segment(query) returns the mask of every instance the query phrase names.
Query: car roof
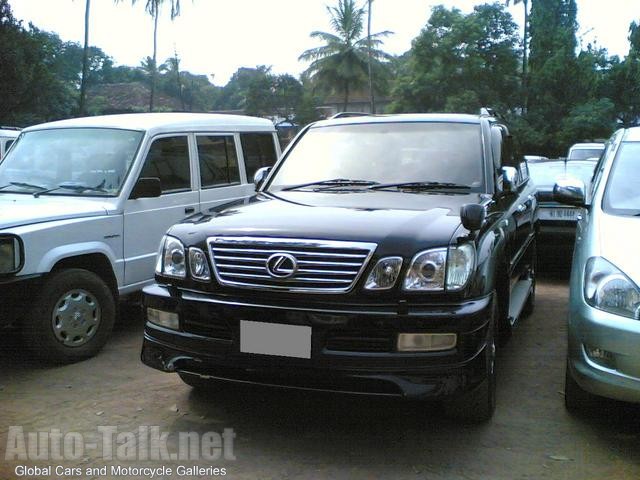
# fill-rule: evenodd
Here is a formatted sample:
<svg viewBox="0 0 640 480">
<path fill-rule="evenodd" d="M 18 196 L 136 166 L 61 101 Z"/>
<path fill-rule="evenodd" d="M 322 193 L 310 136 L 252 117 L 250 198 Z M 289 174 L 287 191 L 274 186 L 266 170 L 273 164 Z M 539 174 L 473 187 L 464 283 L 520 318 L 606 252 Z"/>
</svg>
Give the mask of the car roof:
<svg viewBox="0 0 640 480">
<path fill-rule="evenodd" d="M 399 123 L 404 122 L 408 123 L 427 122 L 466 123 L 472 123 L 479 124 L 481 118 L 491 118 L 489 117 L 481 117 L 477 115 L 463 114 L 447 114 L 435 113 L 431 114 L 419 113 L 413 113 L 409 114 L 375 115 L 350 116 L 346 117 L 324 120 L 316 122 L 312 127 L 321 127 L 337 125 L 356 124 L 385 123 Z"/>
<path fill-rule="evenodd" d="M 640 127 L 632 127 L 627 129 L 625 137 L 626 142 L 627 141 L 640 141 Z"/>
<path fill-rule="evenodd" d="M 14 138 L 20 135 L 20 130 L 16 129 L 6 129 L 0 128 L 0 137 L 7 137 Z"/>
<path fill-rule="evenodd" d="M 67 128 L 113 128 L 146 131 L 152 134 L 165 132 L 188 131 L 234 131 L 238 130 L 251 131 L 265 131 L 274 132 L 275 128 L 271 120 L 247 116 L 222 114 L 198 113 L 134 113 L 77 118 L 45 123 L 26 128 L 25 132 L 48 129 Z"/>
<path fill-rule="evenodd" d="M 580 149 L 604 148 L 604 143 L 598 142 L 594 142 L 590 143 L 577 143 L 571 146 L 569 150 Z"/>
</svg>

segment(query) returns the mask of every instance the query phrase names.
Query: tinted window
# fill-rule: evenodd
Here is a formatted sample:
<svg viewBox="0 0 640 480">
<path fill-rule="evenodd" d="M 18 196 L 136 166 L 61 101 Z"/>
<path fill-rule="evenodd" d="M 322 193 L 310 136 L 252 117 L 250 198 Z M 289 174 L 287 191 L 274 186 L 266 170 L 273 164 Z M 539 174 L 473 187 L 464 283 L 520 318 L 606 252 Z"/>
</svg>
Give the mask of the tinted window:
<svg viewBox="0 0 640 480">
<path fill-rule="evenodd" d="M 203 188 L 218 185 L 231 184 L 240 182 L 239 170 L 234 142 L 232 136 L 198 136 L 197 141 L 200 169 L 201 183 Z"/>
<path fill-rule="evenodd" d="M 274 142 L 273 135 L 269 133 L 245 133 L 241 135 L 241 141 L 244 157 L 245 165 L 247 176 L 247 180 L 251 182 L 255 173 L 259 168 L 273 166 L 277 158 Z"/>
<path fill-rule="evenodd" d="M 188 143 L 186 135 L 177 137 L 171 137 L 161 138 L 154 141 L 151 146 L 140 177 L 156 177 L 160 179 L 163 192 L 186 190 L 191 189 Z"/>
<path fill-rule="evenodd" d="M 7 142 L 6 140 L 5 147 L 5 153 L 9 148 L 14 142 L 14 140 L 8 140 Z"/>
<path fill-rule="evenodd" d="M 640 191 L 637 186 L 640 185 L 640 142 L 628 142 L 621 144 L 620 148 L 611 171 L 606 188 L 604 202 L 605 210 L 611 213 L 634 215 L 640 214 Z"/>
<path fill-rule="evenodd" d="M 345 125 L 311 128 L 290 151 L 275 176 L 271 186 L 278 187 L 337 178 L 367 180 L 383 183 L 406 182 L 451 182 L 480 189 L 483 184 L 483 159 L 480 124 L 421 122 L 394 122 Z"/>
</svg>

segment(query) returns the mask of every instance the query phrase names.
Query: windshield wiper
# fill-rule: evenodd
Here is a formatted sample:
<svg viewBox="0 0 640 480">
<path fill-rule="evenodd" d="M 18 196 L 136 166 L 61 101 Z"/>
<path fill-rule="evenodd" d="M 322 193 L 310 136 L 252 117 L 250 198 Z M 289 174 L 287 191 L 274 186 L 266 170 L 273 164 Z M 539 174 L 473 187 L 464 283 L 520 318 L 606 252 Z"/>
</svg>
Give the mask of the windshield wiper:
<svg viewBox="0 0 640 480">
<path fill-rule="evenodd" d="M 398 183 L 390 183 L 374 185 L 368 188 L 371 190 L 377 190 L 391 188 L 395 188 L 401 190 L 414 190 L 418 191 L 423 190 L 435 190 L 439 189 L 448 190 L 469 190 L 473 187 L 466 185 L 444 182 L 400 182 Z"/>
<path fill-rule="evenodd" d="M 10 182 L 9 185 L 4 186 L 1 188 L 5 188 L 9 186 L 15 186 L 23 188 L 37 189 L 43 191 L 43 190 L 47 190 L 47 187 L 42 186 L 34 184 L 22 182 Z"/>
<path fill-rule="evenodd" d="M 107 192 L 103 187 L 105 183 L 104 179 L 99 185 L 95 186 L 91 186 L 79 183 L 73 182 L 67 182 L 59 184 L 57 187 L 41 190 L 43 191 L 34 192 L 33 196 L 37 199 L 40 195 L 61 189 L 65 189 L 70 190 L 81 193 L 87 191 L 91 191 L 105 193 Z"/>
<path fill-rule="evenodd" d="M 347 186 L 370 186 L 377 185 L 379 182 L 368 180 L 351 179 L 339 178 L 334 179 L 317 181 L 300 184 L 287 187 L 283 188 L 282 191 L 287 191 L 313 186 L 326 186 L 330 187 Z"/>
</svg>

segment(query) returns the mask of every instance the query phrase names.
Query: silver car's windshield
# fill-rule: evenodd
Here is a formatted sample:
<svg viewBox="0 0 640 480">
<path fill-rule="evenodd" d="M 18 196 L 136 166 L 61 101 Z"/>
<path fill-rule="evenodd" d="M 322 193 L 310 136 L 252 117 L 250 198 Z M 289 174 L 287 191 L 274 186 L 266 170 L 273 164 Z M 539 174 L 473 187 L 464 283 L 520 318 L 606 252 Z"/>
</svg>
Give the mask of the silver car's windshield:
<svg viewBox="0 0 640 480">
<path fill-rule="evenodd" d="M 604 199 L 604 209 L 609 213 L 625 215 L 640 215 L 640 142 L 624 142 L 620 147 L 619 151 L 612 167 L 606 187 Z"/>
<path fill-rule="evenodd" d="M 0 164 L 0 193 L 31 193 L 36 194 L 110 196 L 117 195 L 127 175 L 143 136 L 143 132 L 106 128 L 62 128 L 27 132 L 22 134 Z"/>
<path fill-rule="evenodd" d="M 389 122 L 318 127 L 310 129 L 299 141 L 284 160 L 269 185 L 269 190 L 331 179 L 354 180 L 384 184 L 406 182 L 440 182 L 467 186 L 477 191 L 483 184 L 483 168 L 480 125 L 449 122 Z"/>
</svg>

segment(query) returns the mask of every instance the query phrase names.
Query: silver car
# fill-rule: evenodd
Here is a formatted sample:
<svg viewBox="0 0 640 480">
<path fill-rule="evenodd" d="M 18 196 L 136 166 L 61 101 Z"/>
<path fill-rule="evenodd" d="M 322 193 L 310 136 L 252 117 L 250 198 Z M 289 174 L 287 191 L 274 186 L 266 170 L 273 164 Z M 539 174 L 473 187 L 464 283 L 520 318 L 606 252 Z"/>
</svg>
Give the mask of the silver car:
<svg viewBox="0 0 640 480">
<path fill-rule="evenodd" d="M 598 396 L 631 402 L 640 402 L 640 257 L 638 249 L 640 230 L 640 127 L 618 130 L 607 144 L 605 152 L 597 164 L 592 184 L 586 192 L 583 183 L 577 180 L 564 180 L 555 185 L 554 194 L 557 201 L 567 204 L 586 208 L 578 220 L 570 286 L 570 304 L 568 324 L 568 355 L 565 392 L 565 402 L 568 409 L 577 409 L 593 405 Z"/>
</svg>

